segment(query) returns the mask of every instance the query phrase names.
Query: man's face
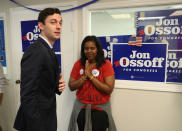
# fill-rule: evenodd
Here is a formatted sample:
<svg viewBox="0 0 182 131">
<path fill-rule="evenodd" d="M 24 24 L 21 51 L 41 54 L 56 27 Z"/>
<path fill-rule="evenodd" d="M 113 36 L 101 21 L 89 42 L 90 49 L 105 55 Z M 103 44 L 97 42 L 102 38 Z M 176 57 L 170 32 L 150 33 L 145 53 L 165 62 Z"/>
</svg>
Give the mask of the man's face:
<svg viewBox="0 0 182 131">
<path fill-rule="evenodd" d="M 44 37 L 53 45 L 55 41 L 56 40 L 60 38 L 62 26 L 62 18 L 60 14 L 55 14 L 47 16 L 46 20 L 45 18 L 45 22 L 44 24 L 41 22 L 38 23 L 39 27 L 41 30 L 41 35 Z"/>
</svg>

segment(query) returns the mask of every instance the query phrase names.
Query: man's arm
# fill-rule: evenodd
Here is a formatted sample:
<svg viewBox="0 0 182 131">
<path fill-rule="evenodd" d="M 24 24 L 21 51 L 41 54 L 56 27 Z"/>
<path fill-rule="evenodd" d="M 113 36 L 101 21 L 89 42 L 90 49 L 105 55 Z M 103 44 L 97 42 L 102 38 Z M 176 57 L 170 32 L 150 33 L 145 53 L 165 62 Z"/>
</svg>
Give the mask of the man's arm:
<svg viewBox="0 0 182 131">
<path fill-rule="evenodd" d="M 32 131 L 38 131 L 43 129 L 44 127 L 41 125 L 42 121 L 40 115 L 40 109 L 38 108 L 37 93 L 38 86 L 41 68 L 42 68 L 42 61 L 44 61 L 43 57 L 44 55 L 43 53 L 37 45 L 33 45 L 32 43 L 32 46 L 28 48 L 26 52 L 25 52 L 21 61 L 21 104 L 22 110 L 26 119 L 27 123 L 27 128 L 28 128 Z"/>
</svg>

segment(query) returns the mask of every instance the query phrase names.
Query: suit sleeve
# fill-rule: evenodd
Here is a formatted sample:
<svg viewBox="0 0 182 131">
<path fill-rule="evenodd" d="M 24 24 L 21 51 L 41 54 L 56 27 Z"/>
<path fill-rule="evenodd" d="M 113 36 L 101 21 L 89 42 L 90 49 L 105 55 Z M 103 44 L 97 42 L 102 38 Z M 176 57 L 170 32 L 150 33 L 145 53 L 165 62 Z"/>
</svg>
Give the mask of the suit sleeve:
<svg viewBox="0 0 182 131">
<path fill-rule="evenodd" d="M 24 54 L 21 63 L 21 104 L 23 112 L 25 116 L 27 129 L 28 128 L 33 131 L 40 131 L 42 127 L 41 124 L 40 126 L 42 120 L 41 119 L 38 107 L 37 98 L 38 97 L 37 94 L 40 73 L 42 66 L 43 56 L 44 56 L 43 52 L 41 52 L 40 48 L 34 47 L 36 46 L 31 46 L 31 47 L 27 49 L 27 50 Z"/>
</svg>

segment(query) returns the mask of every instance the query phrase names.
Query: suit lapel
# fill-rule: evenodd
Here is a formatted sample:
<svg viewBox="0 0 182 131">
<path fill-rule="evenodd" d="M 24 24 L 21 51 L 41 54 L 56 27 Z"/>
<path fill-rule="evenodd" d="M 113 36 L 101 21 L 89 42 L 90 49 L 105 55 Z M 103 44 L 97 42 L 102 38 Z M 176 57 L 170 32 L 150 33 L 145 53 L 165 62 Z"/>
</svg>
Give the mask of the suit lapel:
<svg viewBox="0 0 182 131">
<path fill-rule="evenodd" d="M 54 51 L 54 50 L 51 49 L 53 56 L 55 60 L 56 72 L 60 71 L 59 70 L 59 62 L 57 57 Z"/>
<path fill-rule="evenodd" d="M 55 53 L 49 46 L 42 38 L 40 38 L 38 39 L 42 42 L 39 43 L 41 43 L 47 48 L 48 52 L 51 56 L 53 61 L 54 61 L 54 65 L 56 66 L 54 66 L 56 70 L 56 74 L 59 70 L 59 62 L 57 57 Z"/>
</svg>

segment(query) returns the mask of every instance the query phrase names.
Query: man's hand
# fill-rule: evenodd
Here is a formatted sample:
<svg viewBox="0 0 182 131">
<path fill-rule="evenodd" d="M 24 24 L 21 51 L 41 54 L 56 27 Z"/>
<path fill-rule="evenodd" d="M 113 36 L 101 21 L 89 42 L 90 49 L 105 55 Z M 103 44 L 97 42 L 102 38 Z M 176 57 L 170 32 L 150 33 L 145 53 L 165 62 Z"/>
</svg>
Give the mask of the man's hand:
<svg viewBox="0 0 182 131">
<path fill-rule="evenodd" d="M 59 83 L 59 89 L 58 87 L 59 92 L 61 92 L 65 89 L 66 85 L 66 83 L 62 76 L 62 74 L 60 74 Z"/>
</svg>

